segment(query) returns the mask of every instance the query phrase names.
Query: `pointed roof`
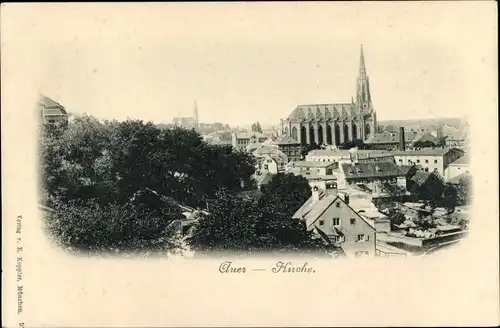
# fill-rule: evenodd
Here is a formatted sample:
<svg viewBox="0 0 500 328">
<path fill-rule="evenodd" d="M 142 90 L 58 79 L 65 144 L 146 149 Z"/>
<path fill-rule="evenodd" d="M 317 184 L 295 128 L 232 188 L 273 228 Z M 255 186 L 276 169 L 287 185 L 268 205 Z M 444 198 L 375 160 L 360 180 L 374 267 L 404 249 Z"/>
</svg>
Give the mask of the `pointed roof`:
<svg viewBox="0 0 500 328">
<path fill-rule="evenodd" d="M 366 72 L 366 68 L 364 56 L 363 50 L 363 46 L 361 43 L 360 56 L 359 74 L 359 77 L 365 77 L 367 76 Z"/>
<path fill-rule="evenodd" d="M 275 139 L 274 144 L 279 145 L 299 145 L 300 143 L 292 137 L 288 136 L 289 135 L 284 134 L 276 140 Z"/>
</svg>

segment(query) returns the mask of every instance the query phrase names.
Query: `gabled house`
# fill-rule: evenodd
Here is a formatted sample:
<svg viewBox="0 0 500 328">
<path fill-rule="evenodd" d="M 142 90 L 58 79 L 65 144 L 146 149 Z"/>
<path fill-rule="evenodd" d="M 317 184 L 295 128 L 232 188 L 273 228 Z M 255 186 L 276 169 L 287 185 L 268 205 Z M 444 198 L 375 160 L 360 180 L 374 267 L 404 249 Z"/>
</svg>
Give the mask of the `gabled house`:
<svg viewBox="0 0 500 328">
<path fill-rule="evenodd" d="M 258 171 L 252 176 L 256 184 L 258 190 L 263 192 L 267 184 L 271 181 L 275 174 L 272 173 L 266 170 L 262 171 Z"/>
<path fill-rule="evenodd" d="M 315 237 L 323 239 L 325 243 L 332 244 L 341 248 L 347 257 L 371 256 L 375 256 L 376 234 L 376 229 L 372 224 L 353 209 L 349 204 L 349 195 L 340 193 L 333 190 L 331 191 L 321 190 L 315 187 L 310 198 L 298 210 L 293 217 L 301 221 L 305 226 L 308 231 L 312 231 Z"/>
<path fill-rule="evenodd" d="M 51 124 L 59 122 L 68 123 L 69 116 L 64 106 L 63 106 L 52 99 L 43 95 L 39 95 L 38 107 L 40 111 L 42 124 Z"/>
<path fill-rule="evenodd" d="M 254 150 L 252 154 L 256 157 L 257 161 L 257 170 L 267 170 L 275 175 L 279 172 L 283 172 L 288 161 L 287 156 L 282 152 L 275 147 L 271 146 L 262 146 Z"/>
<path fill-rule="evenodd" d="M 396 132 L 391 132 L 385 131 L 378 133 L 372 134 L 364 143 L 368 145 L 373 149 L 396 150 L 401 141 L 400 131 Z M 404 140 L 405 144 L 409 147 L 413 147 L 417 142 L 430 142 L 437 146 L 439 140 L 429 132 L 425 131 L 411 131 L 411 130 L 404 133 Z"/>
<path fill-rule="evenodd" d="M 445 171 L 445 180 L 449 182 L 451 182 L 455 177 L 464 175 L 462 176 L 470 175 L 469 159 L 469 155 L 463 155 L 465 156 L 459 158 L 455 161 L 449 164 Z"/>
<path fill-rule="evenodd" d="M 242 151 L 245 151 L 247 147 L 248 146 L 252 144 L 257 144 L 262 143 L 268 139 L 268 137 L 261 133 L 257 132 L 233 132 L 232 135 L 232 145 L 234 149 Z"/>
<path fill-rule="evenodd" d="M 385 183 L 397 183 L 398 179 L 404 178 L 405 174 L 395 163 L 384 162 L 386 163 L 361 163 L 341 164 L 339 178 L 338 180 L 339 188 L 344 188 L 350 185 L 363 184 L 368 185 L 376 182 Z"/>
</svg>

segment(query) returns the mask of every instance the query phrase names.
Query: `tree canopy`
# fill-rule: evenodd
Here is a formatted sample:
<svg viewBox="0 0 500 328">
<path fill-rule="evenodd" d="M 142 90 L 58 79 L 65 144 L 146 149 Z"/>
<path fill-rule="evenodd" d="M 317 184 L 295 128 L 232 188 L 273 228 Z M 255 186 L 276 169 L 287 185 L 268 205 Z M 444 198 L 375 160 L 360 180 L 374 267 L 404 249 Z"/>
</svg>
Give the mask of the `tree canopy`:
<svg viewBox="0 0 500 328">
<path fill-rule="evenodd" d="M 196 131 L 179 128 L 163 129 L 153 124 L 135 120 L 129 120 L 124 122 L 110 121 L 101 122 L 90 116 L 84 116 L 76 119 L 65 127 L 53 125 L 43 126 L 40 142 L 42 171 L 41 178 L 42 190 L 41 197 L 44 204 L 56 209 L 56 213 L 47 217 L 49 231 L 63 246 L 94 251 L 111 249 L 126 250 L 136 247 L 144 249 L 158 243 L 166 247 L 171 244 L 165 238 L 167 224 L 172 222 L 172 209 L 163 212 L 164 206 L 153 197 L 170 197 L 185 205 L 205 208 L 207 200 L 221 187 L 231 191 L 239 190 L 241 181 L 249 180 L 255 169 L 254 160 L 249 154 L 233 151 L 232 146 L 219 146 L 206 144 Z M 136 197 L 138 192 L 142 194 L 144 190 L 151 190 L 157 196 L 147 197 Z"/>
<path fill-rule="evenodd" d="M 361 150 L 369 149 L 369 145 L 365 144 L 363 140 L 359 139 L 353 139 L 355 140 L 347 141 L 346 141 L 339 146 L 340 149 L 349 149 L 354 148 L 363 149 Z"/>
<path fill-rule="evenodd" d="M 209 207 L 210 214 L 201 219 L 189 241 L 192 246 L 200 252 L 238 252 L 249 253 L 275 251 L 320 251 L 325 250 L 324 245 L 319 240 L 313 240 L 311 235 L 300 222 L 292 218 L 293 214 L 311 196 L 311 191 L 306 179 L 302 177 L 289 174 L 277 174 L 270 182 L 262 197 L 258 200 L 242 200 L 231 194 L 224 191 L 217 195 Z"/>
<path fill-rule="evenodd" d="M 426 140 L 427 141 L 419 141 L 415 142 L 413 146 L 416 148 L 433 148 L 437 146 L 434 142 Z"/>
</svg>

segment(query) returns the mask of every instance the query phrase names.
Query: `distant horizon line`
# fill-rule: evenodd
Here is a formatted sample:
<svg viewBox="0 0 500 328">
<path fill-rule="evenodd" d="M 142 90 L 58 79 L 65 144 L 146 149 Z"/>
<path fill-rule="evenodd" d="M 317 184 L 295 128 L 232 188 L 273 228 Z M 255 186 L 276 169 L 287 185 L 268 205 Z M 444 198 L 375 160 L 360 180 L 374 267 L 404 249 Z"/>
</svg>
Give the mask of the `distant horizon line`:
<svg viewBox="0 0 500 328">
<path fill-rule="evenodd" d="M 78 116 L 82 116 L 86 115 L 91 116 L 103 121 L 109 120 L 108 121 L 114 120 L 119 121 L 134 120 L 138 120 L 146 122 L 150 122 L 154 124 L 158 124 L 175 125 L 173 119 L 169 121 L 158 121 L 148 120 L 140 118 L 134 117 L 129 117 L 129 116 L 125 119 L 109 118 L 105 118 L 99 117 L 93 114 L 86 113 L 82 113 L 68 112 L 69 115 Z M 424 118 L 414 118 L 394 119 L 378 120 L 377 124 L 404 121 L 425 121 L 448 120 L 455 120 L 466 121 L 465 117 L 454 116 L 456 117 L 446 117 Z M 217 124 L 228 125 L 231 127 L 250 127 L 253 123 L 258 122 L 262 125 L 275 127 L 280 125 L 280 122 L 272 123 L 267 122 L 256 119 L 248 123 L 231 124 L 226 122 L 218 121 L 205 121 L 199 120 L 199 124 Z"/>
</svg>

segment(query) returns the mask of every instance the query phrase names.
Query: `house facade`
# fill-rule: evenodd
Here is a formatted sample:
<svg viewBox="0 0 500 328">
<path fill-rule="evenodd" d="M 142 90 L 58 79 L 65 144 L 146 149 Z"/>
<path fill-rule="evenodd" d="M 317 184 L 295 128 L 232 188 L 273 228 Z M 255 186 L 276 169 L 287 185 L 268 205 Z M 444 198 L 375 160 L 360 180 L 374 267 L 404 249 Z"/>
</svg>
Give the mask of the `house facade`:
<svg viewBox="0 0 500 328">
<path fill-rule="evenodd" d="M 288 163 L 288 159 L 286 155 L 274 146 L 264 146 L 260 147 L 253 151 L 252 155 L 253 154 L 257 160 L 257 169 L 262 170 L 267 170 L 274 174 L 285 171 L 286 164 Z"/>
<path fill-rule="evenodd" d="M 454 178 L 459 176 L 464 175 L 470 174 L 469 160 L 469 156 L 468 155 L 464 155 L 453 162 L 449 164 L 445 171 L 445 175 L 444 177 L 446 182 L 453 180 Z"/>
<path fill-rule="evenodd" d="M 352 161 L 355 161 L 367 163 L 388 162 L 394 162 L 394 158 L 393 154 L 387 151 L 373 150 L 359 150 L 355 149 L 347 150 L 335 150 L 320 149 L 316 150 L 311 150 L 305 157 L 305 161 L 318 162 L 329 162 L 348 163 Z"/>
<path fill-rule="evenodd" d="M 257 132 L 236 132 L 236 131 L 232 133 L 232 142 L 231 142 L 234 149 L 241 151 L 246 151 L 247 146 L 251 145 L 252 144 L 261 143 L 265 142 L 268 138 L 268 137 L 261 133 Z"/>
<path fill-rule="evenodd" d="M 457 148 L 447 148 L 445 149 L 440 148 L 398 151 L 393 151 L 395 162 L 398 165 L 421 165 L 425 172 L 435 172 L 440 173 L 441 177 L 445 177 L 445 171 L 451 163 L 455 162 L 456 160 L 465 155 L 464 151 Z"/>
<path fill-rule="evenodd" d="M 289 161 L 298 161 L 302 159 L 301 150 L 302 152 L 302 147 L 300 143 L 296 140 L 291 137 L 286 135 L 282 135 L 274 142 L 278 147 L 278 149 L 284 153 L 287 157 Z"/>
<path fill-rule="evenodd" d="M 347 257 L 352 257 L 375 256 L 376 242 L 376 230 L 368 221 L 357 213 L 353 208 L 349 206 L 349 195 L 340 193 L 337 191 L 328 192 L 314 187 L 312 195 L 294 215 L 294 218 L 302 221 L 305 225 L 307 230 L 313 232 L 316 238 L 321 238 L 326 242 L 342 248 Z"/>
<path fill-rule="evenodd" d="M 371 190 L 383 184 L 388 185 L 396 185 L 400 179 L 405 180 L 405 174 L 395 163 L 358 163 L 355 162 L 351 163 L 345 163 L 340 165 L 338 184 L 339 188 L 346 188 L 350 186 L 362 184 Z"/>
</svg>

